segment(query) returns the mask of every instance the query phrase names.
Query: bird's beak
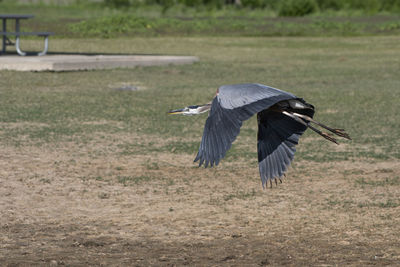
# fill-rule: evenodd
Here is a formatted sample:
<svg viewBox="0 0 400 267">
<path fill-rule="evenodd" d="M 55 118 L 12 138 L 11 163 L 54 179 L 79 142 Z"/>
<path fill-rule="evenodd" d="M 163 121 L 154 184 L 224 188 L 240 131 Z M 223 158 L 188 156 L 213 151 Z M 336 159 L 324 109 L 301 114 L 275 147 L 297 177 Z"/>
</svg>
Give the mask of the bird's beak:
<svg viewBox="0 0 400 267">
<path fill-rule="evenodd" d="M 182 114 L 184 112 L 185 108 L 181 108 L 183 109 L 170 110 L 167 114 Z"/>
</svg>

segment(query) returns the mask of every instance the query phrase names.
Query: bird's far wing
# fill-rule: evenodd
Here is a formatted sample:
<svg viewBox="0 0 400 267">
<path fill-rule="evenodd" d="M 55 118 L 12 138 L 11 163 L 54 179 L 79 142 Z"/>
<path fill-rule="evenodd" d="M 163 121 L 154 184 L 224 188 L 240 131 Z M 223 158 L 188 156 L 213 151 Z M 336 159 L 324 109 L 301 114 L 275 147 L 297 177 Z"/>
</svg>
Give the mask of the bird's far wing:
<svg viewBox="0 0 400 267">
<path fill-rule="evenodd" d="M 194 161 L 199 161 L 199 167 L 204 163 L 205 167 L 209 165 L 218 165 L 219 161 L 224 157 L 239 133 L 242 122 L 248 119 L 253 115 L 275 104 L 280 101 L 289 99 L 296 98 L 294 95 L 272 88 L 256 84 L 245 84 L 243 85 L 224 86 L 220 87 L 218 95 L 213 99 L 210 113 L 205 125 L 202 139 L 197 156 Z M 222 103 L 235 103 L 235 105 L 231 105 L 227 107 Z M 244 100 L 243 105 L 239 105 L 241 96 Z M 240 94 L 240 91 L 249 92 Z M 261 90 L 264 94 L 260 94 Z M 236 98 L 231 100 L 229 98 Z M 268 93 L 270 90 L 272 93 Z"/>
<path fill-rule="evenodd" d="M 257 145 L 258 151 L 259 170 L 263 187 L 264 187 L 268 180 L 279 178 L 284 174 L 294 157 L 294 154 L 296 150 L 295 145 L 297 145 L 300 137 L 306 129 L 306 126 L 281 113 L 269 112 L 260 122 L 259 120 L 258 139 Z"/>
<path fill-rule="evenodd" d="M 260 84 L 253 84 L 249 83 L 247 84 L 243 84 L 225 85 L 221 86 L 218 90 L 218 98 L 222 107 L 226 109 L 233 109 L 242 107 L 256 102 L 264 99 L 264 105 L 267 99 L 272 105 L 279 101 L 287 99 L 296 98 L 296 96 L 292 94 L 275 88 Z"/>
</svg>

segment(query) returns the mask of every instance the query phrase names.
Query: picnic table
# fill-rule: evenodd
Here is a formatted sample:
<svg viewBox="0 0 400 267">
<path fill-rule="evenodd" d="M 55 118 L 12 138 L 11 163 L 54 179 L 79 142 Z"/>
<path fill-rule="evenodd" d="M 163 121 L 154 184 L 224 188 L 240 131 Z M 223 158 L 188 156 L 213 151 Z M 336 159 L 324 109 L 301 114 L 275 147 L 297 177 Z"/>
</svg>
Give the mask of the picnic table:
<svg viewBox="0 0 400 267">
<path fill-rule="evenodd" d="M 44 50 L 36 54 L 39 56 L 41 56 L 46 54 L 48 50 L 48 36 L 55 34 L 51 32 L 20 32 L 20 20 L 26 20 L 34 17 L 34 15 L 26 14 L 0 14 L 0 18 L 2 21 L 2 31 L 0 32 L 0 36 L 2 36 L 2 49 L 1 54 L 6 53 L 6 46 L 13 45 L 14 44 L 9 38 L 9 36 L 15 36 L 15 46 L 18 54 L 24 56 L 28 54 L 20 49 L 20 36 L 40 36 L 44 37 Z M 15 20 L 15 31 L 11 32 L 7 31 L 7 20 Z"/>
</svg>

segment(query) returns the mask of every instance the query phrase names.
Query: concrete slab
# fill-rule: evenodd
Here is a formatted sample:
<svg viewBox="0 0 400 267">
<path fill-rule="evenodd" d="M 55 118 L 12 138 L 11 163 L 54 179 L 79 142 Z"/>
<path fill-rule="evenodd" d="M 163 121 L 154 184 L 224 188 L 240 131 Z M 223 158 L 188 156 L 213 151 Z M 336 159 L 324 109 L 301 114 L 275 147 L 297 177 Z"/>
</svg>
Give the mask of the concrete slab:
<svg viewBox="0 0 400 267">
<path fill-rule="evenodd" d="M 70 71 L 85 70 L 102 69 L 125 68 L 130 68 L 138 66 L 150 66 L 176 64 L 190 64 L 200 60 L 196 57 L 192 56 L 168 56 L 146 55 L 58 55 L 30 56 L 4 55 L 6 56 L 0 56 L 0 70 L 33 71 Z"/>
</svg>

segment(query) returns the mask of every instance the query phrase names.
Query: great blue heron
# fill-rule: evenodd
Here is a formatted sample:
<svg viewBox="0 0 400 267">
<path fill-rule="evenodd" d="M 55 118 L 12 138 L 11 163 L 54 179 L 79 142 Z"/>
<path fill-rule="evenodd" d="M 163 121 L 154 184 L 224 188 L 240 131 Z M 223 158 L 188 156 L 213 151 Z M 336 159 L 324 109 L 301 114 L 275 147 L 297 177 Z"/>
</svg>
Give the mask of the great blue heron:
<svg viewBox="0 0 400 267">
<path fill-rule="evenodd" d="M 293 159 L 300 136 L 309 128 L 328 140 L 337 144 L 336 139 L 330 134 L 321 131 L 312 126 L 311 122 L 337 135 L 347 139 L 351 139 L 344 129 L 335 129 L 313 120 L 314 106 L 290 93 L 261 84 L 237 84 L 220 86 L 212 102 L 204 105 L 196 105 L 169 111 L 168 114 L 176 114 L 191 115 L 200 114 L 210 110 L 209 116 L 206 121 L 200 147 L 194 162 L 199 161 L 199 166 L 217 165 L 224 156 L 239 133 L 242 122 L 248 119 L 257 112 L 258 128 L 257 142 L 259 169 L 263 188 L 269 179 L 271 187 L 273 179 L 277 185 L 277 177 L 281 183 L 281 179 Z"/>
</svg>

